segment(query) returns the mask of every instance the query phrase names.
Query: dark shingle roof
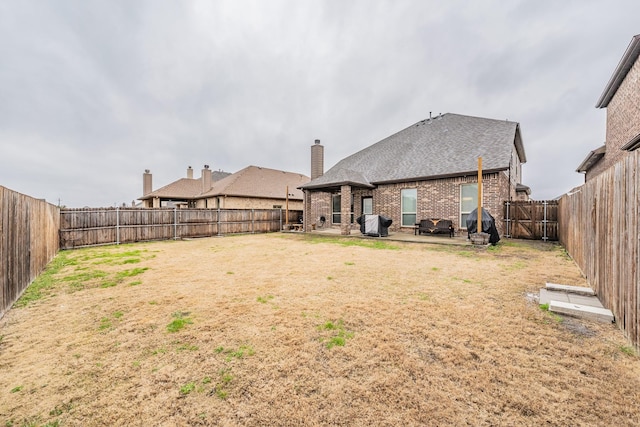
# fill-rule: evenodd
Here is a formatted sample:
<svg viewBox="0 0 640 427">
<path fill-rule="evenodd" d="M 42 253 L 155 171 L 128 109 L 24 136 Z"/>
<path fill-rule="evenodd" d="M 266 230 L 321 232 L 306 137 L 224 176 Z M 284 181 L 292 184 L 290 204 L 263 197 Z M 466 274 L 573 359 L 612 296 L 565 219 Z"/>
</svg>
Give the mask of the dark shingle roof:
<svg viewBox="0 0 640 427">
<path fill-rule="evenodd" d="M 323 187 L 329 184 L 333 187 L 344 185 L 350 185 L 358 187 L 366 187 L 371 188 L 375 187 L 366 178 L 363 173 L 352 170 L 333 167 L 330 171 L 311 182 L 316 183 L 311 186 L 309 185 L 305 185 L 300 188 L 310 188 Z"/>
<path fill-rule="evenodd" d="M 482 157 L 483 170 L 508 170 L 514 145 L 523 164 L 526 160 L 518 123 L 448 113 L 438 117 L 421 121 L 362 150 L 340 161 L 323 175 L 301 187 L 310 189 L 315 188 L 331 187 L 343 184 L 366 186 L 388 182 L 398 182 L 461 175 L 477 171 L 478 157 Z"/>
</svg>

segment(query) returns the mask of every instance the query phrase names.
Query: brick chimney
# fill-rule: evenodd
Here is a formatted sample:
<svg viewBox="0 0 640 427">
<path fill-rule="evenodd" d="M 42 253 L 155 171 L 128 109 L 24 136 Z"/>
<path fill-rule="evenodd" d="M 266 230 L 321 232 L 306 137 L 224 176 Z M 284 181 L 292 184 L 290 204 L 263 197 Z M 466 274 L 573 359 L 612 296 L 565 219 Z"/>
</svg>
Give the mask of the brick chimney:
<svg viewBox="0 0 640 427">
<path fill-rule="evenodd" d="M 209 168 L 209 165 L 204 165 L 204 167 L 202 170 L 201 181 L 202 179 L 202 192 L 204 193 L 211 189 L 212 185 L 212 172 Z"/>
<path fill-rule="evenodd" d="M 150 170 L 146 169 L 143 175 L 143 196 L 144 196 L 152 192 L 152 175 L 150 172 Z"/>
<path fill-rule="evenodd" d="M 319 177 L 323 175 L 324 171 L 324 147 L 320 144 L 320 140 L 316 139 L 314 143 L 311 147 L 311 178 L 312 180 Z"/>
<path fill-rule="evenodd" d="M 191 166 L 188 166 L 187 171 L 187 178 L 189 179 L 193 179 L 193 170 Z"/>
</svg>

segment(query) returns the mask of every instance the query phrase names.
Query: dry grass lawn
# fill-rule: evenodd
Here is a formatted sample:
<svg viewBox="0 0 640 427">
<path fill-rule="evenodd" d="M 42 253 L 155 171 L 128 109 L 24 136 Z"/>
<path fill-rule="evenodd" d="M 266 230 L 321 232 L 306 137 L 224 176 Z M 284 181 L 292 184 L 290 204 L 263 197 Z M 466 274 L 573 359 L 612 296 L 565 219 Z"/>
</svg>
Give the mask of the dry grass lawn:
<svg viewBox="0 0 640 427">
<path fill-rule="evenodd" d="M 640 362 L 616 326 L 560 317 L 542 310 L 525 296 L 549 282 L 587 286 L 574 264 L 557 245 L 511 242 L 487 249 L 279 233 L 117 246 L 62 252 L 43 276 L 26 297 L 0 321 L 0 426 L 223 425 L 275 426 L 330 425 L 360 426 L 475 425 L 638 425 L 640 415 Z"/>
</svg>

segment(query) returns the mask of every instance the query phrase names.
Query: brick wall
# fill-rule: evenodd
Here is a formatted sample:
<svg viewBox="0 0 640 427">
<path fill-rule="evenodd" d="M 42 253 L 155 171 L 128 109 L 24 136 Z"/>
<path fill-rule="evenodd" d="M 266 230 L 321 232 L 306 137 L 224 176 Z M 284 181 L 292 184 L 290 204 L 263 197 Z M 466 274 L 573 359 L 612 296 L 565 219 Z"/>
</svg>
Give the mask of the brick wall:
<svg viewBox="0 0 640 427">
<path fill-rule="evenodd" d="M 320 217 L 324 216 L 325 219 L 324 228 L 331 228 L 331 198 L 332 194 L 327 192 L 315 192 L 309 192 L 310 206 L 308 217 L 311 224 L 316 224 L 316 228 L 320 228 Z"/>
<path fill-rule="evenodd" d="M 457 230 L 461 230 L 460 221 L 460 188 L 461 184 L 477 183 L 477 175 L 470 176 L 382 185 L 374 189 L 363 189 L 353 188 L 352 192 L 354 196 L 354 218 L 358 218 L 362 213 L 362 197 L 373 197 L 373 213 L 389 217 L 394 221 L 389 230 L 413 233 L 413 228 L 401 227 L 401 189 L 416 188 L 418 201 L 417 214 L 418 220 L 428 218 L 439 218 L 451 220 Z M 496 225 L 500 234 L 504 234 L 504 227 L 502 215 L 503 201 L 508 200 L 510 188 L 515 198 L 515 181 L 512 175 L 512 186 L 509 186 L 509 177 L 507 172 L 483 174 L 483 206 L 496 218 Z M 315 223 L 320 216 L 325 216 L 326 220 L 324 227 L 340 228 L 340 224 L 331 224 L 332 205 L 331 200 L 332 194 L 327 192 L 311 192 L 309 215 L 311 221 Z M 359 225 L 355 222 L 351 226 L 352 231 L 358 229 Z"/>
<path fill-rule="evenodd" d="M 626 156 L 629 152 L 619 149 L 640 133 L 640 58 L 638 58 L 611 100 L 607 107 L 606 140 L 606 154 L 587 174 L 585 178 L 588 180 L 599 174 Z"/>
<path fill-rule="evenodd" d="M 346 235 L 350 234 L 351 226 L 350 228 L 351 216 L 351 197 L 352 193 L 351 186 L 347 185 L 343 185 L 341 188 L 341 225 L 340 223 L 341 234 Z M 353 209 L 355 210 L 355 198 L 354 201 L 354 205 Z"/>
</svg>

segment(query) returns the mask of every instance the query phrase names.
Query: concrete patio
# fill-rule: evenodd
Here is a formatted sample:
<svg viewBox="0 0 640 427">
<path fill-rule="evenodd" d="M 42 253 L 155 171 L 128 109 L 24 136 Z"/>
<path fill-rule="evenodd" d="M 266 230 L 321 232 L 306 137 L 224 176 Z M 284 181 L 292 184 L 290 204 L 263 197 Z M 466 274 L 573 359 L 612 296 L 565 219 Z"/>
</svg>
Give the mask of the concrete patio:
<svg viewBox="0 0 640 427">
<path fill-rule="evenodd" d="M 471 246 L 471 242 L 467 238 L 466 233 L 458 233 L 453 237 L 444 234 L 424 235 L 416 235 L 412 232 L 389 232 L 387 237 L 373 237 L 361 234 L 360 230 L 352 230 L 350 235 L 343 235 L 348 238 L 373 239 L 378 239 L 392 241 L 418 243 L 426 243 L 448 245 L 467 246 Z M 341 236 L 340 229 L 334 228 L 326 228 L 311 231 L 312 234 Z M 302 231 L 285 231 L 283 232 L 300 233 Z"/>
</svg>

